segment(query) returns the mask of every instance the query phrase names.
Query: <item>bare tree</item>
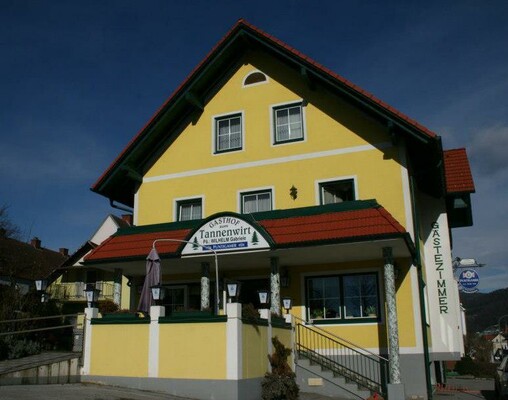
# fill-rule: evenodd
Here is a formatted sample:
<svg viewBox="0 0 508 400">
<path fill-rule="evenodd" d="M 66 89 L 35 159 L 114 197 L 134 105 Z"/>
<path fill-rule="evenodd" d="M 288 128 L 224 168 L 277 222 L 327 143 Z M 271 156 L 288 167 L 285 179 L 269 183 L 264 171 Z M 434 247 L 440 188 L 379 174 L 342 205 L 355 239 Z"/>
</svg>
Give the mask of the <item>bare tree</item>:
<svg viewBox="0 0 508 400">
<path fill-rule="evenodd" d="M 21 235 L 21 231 L 19 227 L 12 222 L 8 214 L 8 210 L 9 206 L 5 205 L 0 206 L 0 238 L 10 238 L 20 240 Z"/>
</svg>

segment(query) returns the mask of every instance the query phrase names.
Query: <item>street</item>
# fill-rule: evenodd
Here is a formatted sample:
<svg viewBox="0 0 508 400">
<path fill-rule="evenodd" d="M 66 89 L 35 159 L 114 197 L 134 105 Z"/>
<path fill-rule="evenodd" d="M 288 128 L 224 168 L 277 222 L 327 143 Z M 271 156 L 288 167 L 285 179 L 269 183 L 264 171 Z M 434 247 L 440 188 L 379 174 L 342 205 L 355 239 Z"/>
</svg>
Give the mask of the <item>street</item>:
<svg viewBox="0 0 508 400">
<path fill-rule="evenodd" d="M 5 400 L 126 400 L 153 400 L 157 399 L 178 400 L 186 400 L 183 398 L 162 393 L 90 384 L 65 384 L 63 385 L 28 385 L 0 386 L 0 399 Z M 477 379 L 449 378 L 447 387 L 438 389 L 434 395 L 434 400 L 495 400 L 494 389 L 494 383 L 492 379 Z M 299 396 L 301 400 L 325 400 L 329 397 L 303 393 Z"/>
</svg>

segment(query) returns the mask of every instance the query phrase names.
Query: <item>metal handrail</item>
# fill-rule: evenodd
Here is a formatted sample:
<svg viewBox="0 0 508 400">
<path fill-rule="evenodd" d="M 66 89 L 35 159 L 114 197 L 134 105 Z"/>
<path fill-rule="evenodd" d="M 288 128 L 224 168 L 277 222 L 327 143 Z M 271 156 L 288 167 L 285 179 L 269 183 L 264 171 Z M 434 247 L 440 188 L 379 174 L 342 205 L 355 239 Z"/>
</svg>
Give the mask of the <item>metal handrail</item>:
<svg viewBox="0 0 508 400">
<path fill-rule="evenodd" d="M 61 315 L 48 316 L 40 317 L 27 318 L 13 319 L 0 321 L 0 324 L 6 324 L 8 323 L 13 324 L 25 322 L 38 321 L 53 319 L 59 319 L 71 317 L 76 317 L 76 322 L 69 324 L 54 326 L 28 329 L 16 331 L 0 332 L 0 336 L 14 335 L 28 333 L 60 329 L 72 327 L 77 327 L 77 321 L 79 314 L 63 314 Z"/>
<path fill-rule="evenodd" d="M 353 348 L 347 340 L 338 337 L 320 328 L 325 334 L 317 331 L 315 326 L 296 323 L 296 348 L 299 355 L 307 358 L 312 361 L 317 363 L 323 367 L 356 383 L 360 386 L 379 393 L 386 397 L 386 391 L 388 380 L 387 374 L 388 368 L 388 360 L 360 347 Z"/>
<path fill-rule="evenodd" d="M 320 330 L 324 334 L 332 337 L 339 341 L 347 343 L 350 346 L 357 349 L 361 349 L 361 351 L 381 360 L 388 362 L 390 361 L 386 358 L 372 352 L 367 349 L 365 349 L 358 345 L 348 340 L 338 336 L 333 333 L 326 330 L 318 326 L 298 317 L 293 315 L 293 318 L 298 321 L 305 326 L 311 326 L 315 329 Z"/>
<path fill-rule="evenodd" d="M 53 319 L 65 317 L 77 317 L 80 315 L 78 314 L 61 314 L 63 315 L 47 316 L 41 317 L 25 318 L 6 320 L 2 320 L 1 319 L 0 324 L 4 323 L 19 322 L 33 321 L 36 320 Z"/>
</svg>

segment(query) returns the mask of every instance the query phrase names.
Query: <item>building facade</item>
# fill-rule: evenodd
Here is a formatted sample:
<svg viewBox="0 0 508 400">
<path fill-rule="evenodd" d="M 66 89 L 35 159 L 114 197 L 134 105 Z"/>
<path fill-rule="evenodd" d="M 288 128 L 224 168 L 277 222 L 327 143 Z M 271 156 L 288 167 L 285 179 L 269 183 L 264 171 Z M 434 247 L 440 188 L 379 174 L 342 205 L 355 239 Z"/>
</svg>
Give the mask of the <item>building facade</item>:
<svg viewBox="0 0 508 400">
<path fill-rule="evenodd" d="M 301 390 L 334 393 L 335 387 L 303 366 L 303 358 L 328 359 L 341 371 L 345 347 L 328 353 L 338 340 L 358 353 L 346 355 L 350 360 L 369 353 L 388 363 L 373 374 L 390 385 L 388 397 L 428 396 L 437 378 L 431 363 L 460 358 L 463 349 L 458 293 L 452 270 L 452 228 L 472 225 L 470 193 L 475 191 L 465 149 L 442 150 L 441 137 L 285 44 L 241 19 L 194 70 L 91 188 L 111 201 L 132 207 L 134 226 L 120 230 L 85 257 L 85 266 L 120 272 L 128 278 L 134 303 L 138 301 L 146 272 L 146 257 L 153 247 L 161 257 L 162 283 L 168 290 L 165 315 L 191 310 L 212 310 L 218 314 L 227 314 L 225 286 L 228 281 L 241 282 L 239 302 L 259 309 L 258 290 L 269 289 L 271 313 L 281 315 L 281 298 L 291 297 L 294 333 L 291 340 Z M 194 383 L 208 388 L 234 379 L 237 388 L 259 383 L 263 376 L 230 372 L 231 364 L 227 373 L 215 377 L 198 376 Z M 114 371 L 97 373 L 90 364 L 86 372 L 97 380 L 129 383 L 128 377 Z M 168 372 L 157 376 L 159 385 L 176 394 L 179 380 Z M 327 341 L 316 341 L 302 332 L 307 329 Z M 250 370 L 245 357 L 240 371 Z M 208 391 L 194 397 L 214 398 Z M 137 372 L 136 386 L 144 374 Z"/>
</svg>

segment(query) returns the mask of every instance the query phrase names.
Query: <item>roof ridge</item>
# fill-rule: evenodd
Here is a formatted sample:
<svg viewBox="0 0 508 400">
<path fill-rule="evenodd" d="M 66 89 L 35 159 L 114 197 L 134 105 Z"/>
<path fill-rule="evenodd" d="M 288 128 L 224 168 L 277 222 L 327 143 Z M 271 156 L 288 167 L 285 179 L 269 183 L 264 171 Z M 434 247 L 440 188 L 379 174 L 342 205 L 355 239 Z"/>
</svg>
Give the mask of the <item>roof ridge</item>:
<svg viewBox="0 0 508 400">
<path fill-rule="evenodd" d="M 99 186 L 103 184 L 109 174 L 128 153 L 139 140 L 148 132 L 148 128 L 158 120 L 163 110 L 169 106 L 172 101 L 176 100 L 185 87 L 195 78 L 200 70 L 207 64 L 213 61 L 213 57 L 219 48 L 227 44 L 229 39 L 233 38 L 235 33 L 242 29 L 249 30 L 254 34 L 261 38 L 265 39 L 269 44 L 273 44 L 290 53 L 293 57 L 320 72 L 340 83 L 353 92 L 361 96 L 365 100 L 373 103 L 390 114 L 399 118 L 431 138 L 438 138 L 437 134 L 375 96 L 371 93 L 363 89 L 355 84 L 287 44 L 274 36 L 269 34 L 242 18 L 240 18 L 233 26 L 215 45 L 197 65 L 193 69 L 152 116 L 148 121 L 128 143 L 123 150 L 114 160 L 91 187 L 92 191 L 100 192 Z"/>
</svg>

